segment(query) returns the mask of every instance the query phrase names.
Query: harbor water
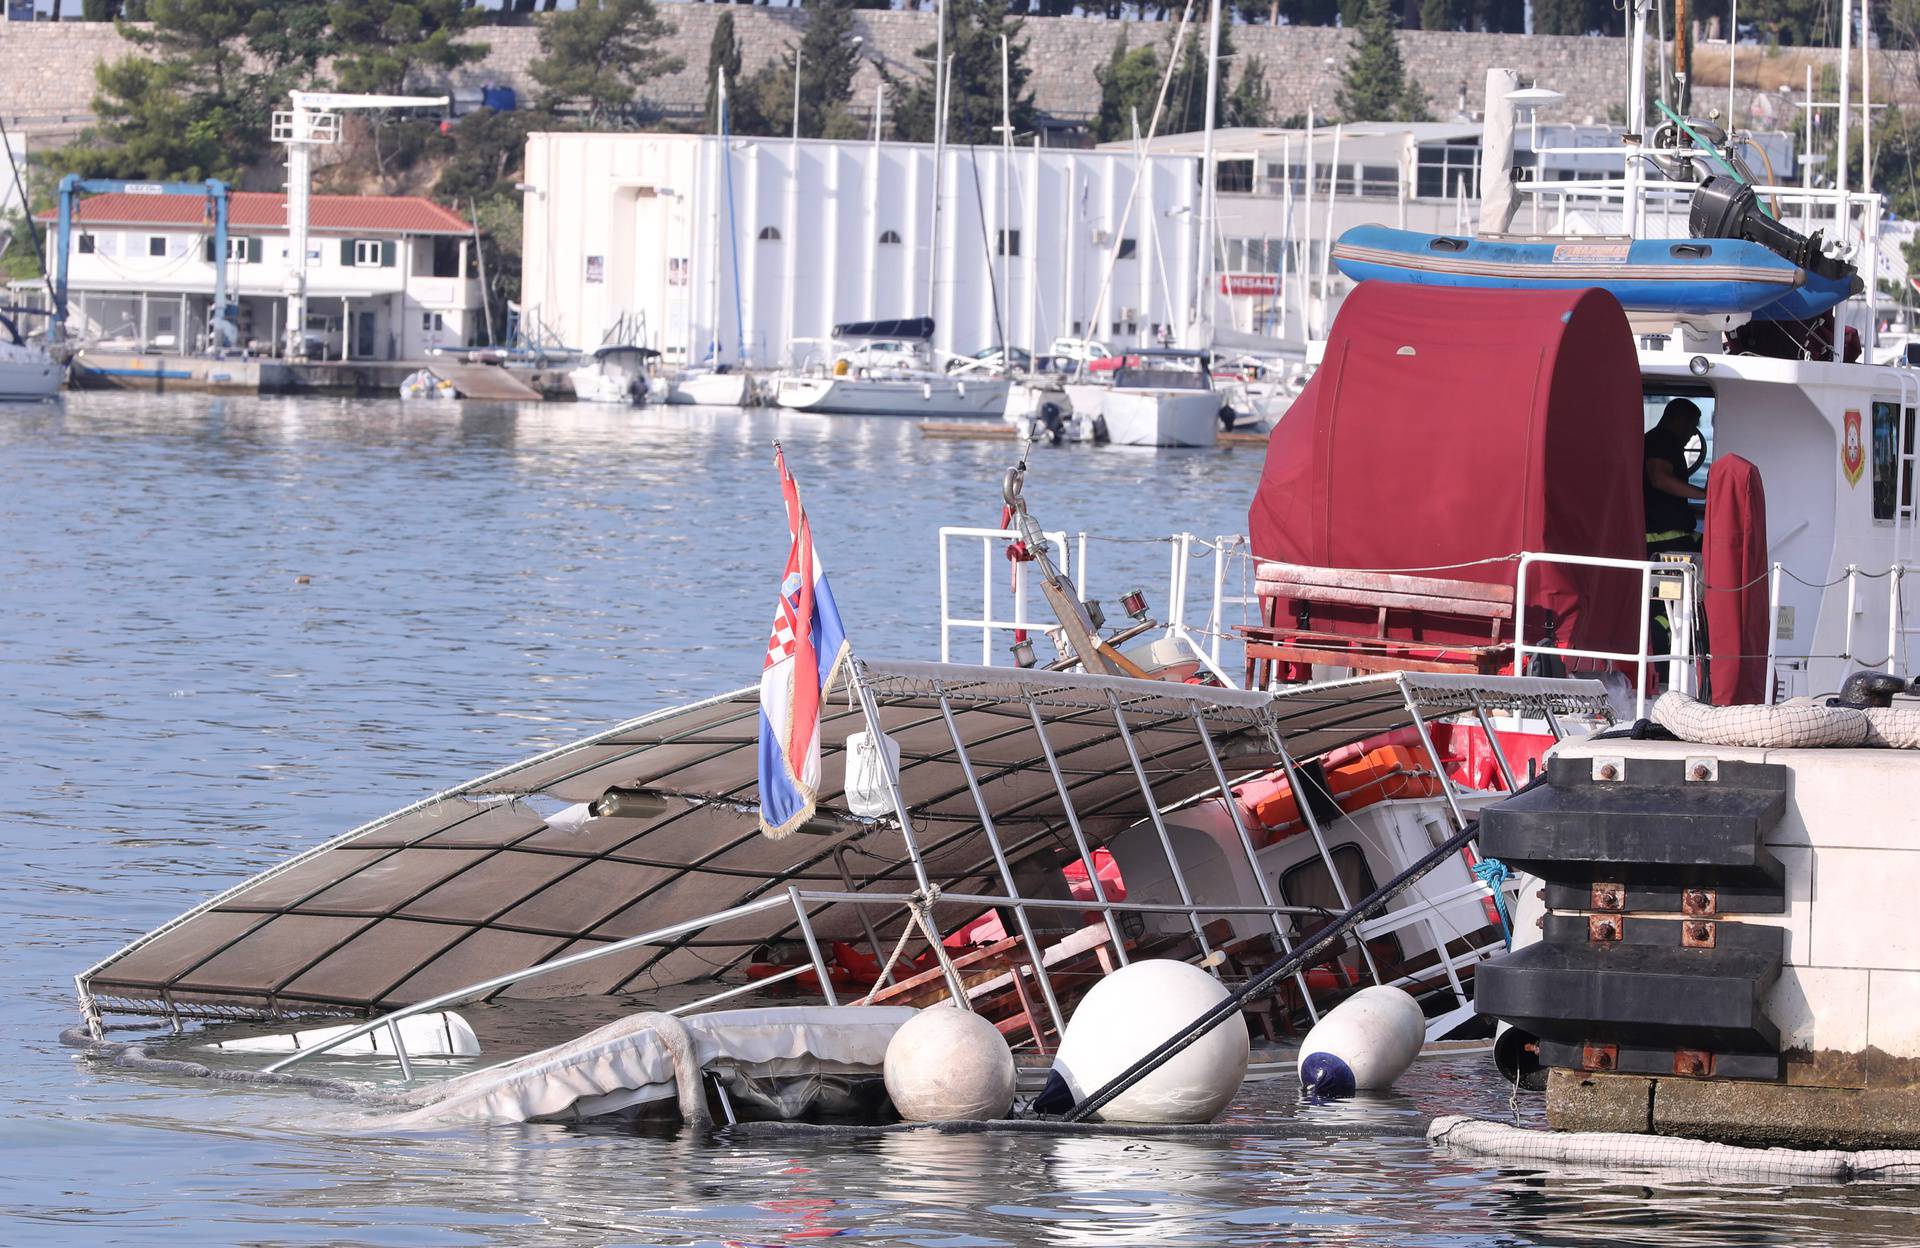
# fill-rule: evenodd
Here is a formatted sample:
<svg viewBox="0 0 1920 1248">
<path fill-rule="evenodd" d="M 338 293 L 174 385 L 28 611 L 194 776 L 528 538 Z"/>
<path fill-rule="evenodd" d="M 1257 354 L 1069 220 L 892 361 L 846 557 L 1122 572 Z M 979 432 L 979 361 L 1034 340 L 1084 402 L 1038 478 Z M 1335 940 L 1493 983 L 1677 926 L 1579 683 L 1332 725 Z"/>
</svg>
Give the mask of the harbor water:
<svg viewBox="0 0 1920 1248">
<path fill-rule="evenodd" d="M 938 525 L 995 525 L 1012 443 L 923 441 L 911 421 L 656 409 L 77 394 L 57 403 L 0 408 L 0 1031 L 0 1244 L 786 1244 L 830 1237 L 933 1246 L 1032 1244 L 1920 1244 L 1920 1190 L 1904 1187 L 1787 1188 L 1596 1173 L 1502 1170 L 1430 1149 L 1422 1133 L 1432 1115 L 1465 1112 L 1538 1123 L 1537 1098 L 1512 1099 L 1484 1056 L 1423 1060 L 1390 1095 L 1308 1107 L 1284 1079 L 1248 1088 L 1228 1116 L 1250 1130 L 1209 1139 L 1014 1135 L 694 1140 L 597 1127 L 534 1126 L 407 1135 L 375 1133 L 305 1093 L 139 1075 L 91 1063 L 57 1039 L 76 1020 L 72 976 L 135 936 L 285 856 L 419 797 L 614 721 L 757 681 L 786 537 L 770 442 L 784 443 L 857 653 L 938 657 Z M 1259 448 L 1164 453 L 1071 447 L 1037 450 L 1026 496 L 1046 527 L 1138 538 L 1091 548 L 1091 587 L 1110 606 L 1136 583 L 1164 608 L 1171 531 L 1241 533 L 1261 463 Z M 955 565 L 980 584 L 979 546 L 954 545 Z M 977 633 L 953 657 L 978 659 Z"/>
</svg>

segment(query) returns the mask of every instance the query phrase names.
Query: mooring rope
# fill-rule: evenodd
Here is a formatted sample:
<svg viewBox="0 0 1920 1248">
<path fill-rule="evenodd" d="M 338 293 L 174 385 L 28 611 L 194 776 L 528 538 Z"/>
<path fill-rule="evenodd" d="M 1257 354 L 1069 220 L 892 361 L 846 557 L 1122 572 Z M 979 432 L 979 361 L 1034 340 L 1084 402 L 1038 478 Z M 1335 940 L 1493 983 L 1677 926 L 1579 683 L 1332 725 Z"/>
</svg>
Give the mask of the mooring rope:
<svg viewBox="0 0 1920 1248">
<path fill-rule="evenodd" d="M 912 922 L 905 924 L 892 952 L 876 978 L 871 989 L 857 1004 L 863 1006 L 871 1004 L 889 978 L 916 930 L 923 934 L 949 982 L 950 987 L 958 987 L 958 975 L 947 956 L 942 939 L 932 921 L 932 908 L 942 892 L 938 885 L 929 884 L 926 890 L 912 893 L 906 900 Z"/>
</svg>

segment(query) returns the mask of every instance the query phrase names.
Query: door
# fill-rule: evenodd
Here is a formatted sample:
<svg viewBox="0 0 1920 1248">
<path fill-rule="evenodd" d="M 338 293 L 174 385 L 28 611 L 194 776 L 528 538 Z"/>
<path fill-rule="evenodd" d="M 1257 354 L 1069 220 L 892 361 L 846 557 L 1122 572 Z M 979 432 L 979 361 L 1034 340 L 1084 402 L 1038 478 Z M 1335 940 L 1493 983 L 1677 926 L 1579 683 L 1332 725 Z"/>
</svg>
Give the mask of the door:
<svg viewBox="0 0 1920 1248">
<path fill-rule="evenodd" d="M 354 344 L 353 353 L 356 358 L 365 359 L 375 358 L 376 352 L 376 329 L 377 313 L 373 311 L 362 311 L 354 314 Z"/>
</svg>

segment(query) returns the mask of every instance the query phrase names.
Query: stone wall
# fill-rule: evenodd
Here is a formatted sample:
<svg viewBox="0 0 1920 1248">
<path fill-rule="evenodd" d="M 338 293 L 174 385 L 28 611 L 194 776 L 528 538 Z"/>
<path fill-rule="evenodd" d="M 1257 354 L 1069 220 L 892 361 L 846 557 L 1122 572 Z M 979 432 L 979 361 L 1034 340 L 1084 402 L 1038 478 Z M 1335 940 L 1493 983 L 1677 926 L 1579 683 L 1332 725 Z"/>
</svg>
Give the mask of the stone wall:
<svg viewBox="0 0 1920 1248">
<path fill-rule="evenodd" d="M 1452 118 L 1465 106 L 1476 113 L 1487 67 L 1506 66 L 1564 93 L 1565 103 L 1542 114 L 1542 120 L 1605 120 L 1612 106 L 1624 106 L 1628 51 L 1623 39 L 1408 31 L 1401 37 L 1410 71 L 1425 89 L 1435 118 Z M 0 23 L 0 117 L 27 133 L 72 133 L 92 112 L 93 68 L 99 61 L 135 50 L 108 24 Z M 1066 122 L 1085 120 L 1097 107 L 1099 90 L 1092 71 L 1108 57 L 1121 24 L 1086 18 L 1032 19 L 1024 25 L 1036 104 L 1043 113 Z M 1336 28 L 1243 26 L 1233 31 L 1240 58 L 1261 58 L 1279 116 L 1332 107 L 1351 34 Z M 694 117 L 702 109 L 707 49 L 718 5 L 672 3 L 662 7 L 678 27 L 674 42 L 686 68 L 647 87 L 646 103 L 670 119 Z M 1801 83 L 1804 64 L 1835 65 L 1837 53 L 1794 49 L 1769 58 L 1759 50 L 1740 50 L 1739 122 L 1769 127 L 1794 117 L 1772 89 Z M 861 11 L 854 18 L 867 57 L 901 79 L 922 72 L 914 51 L 933 41 L 933 14 L 916 11 Z M 529 63 L 540 54 L 534 25 L 485 26 L 475 35 L 491 49 L 484 61 L 456 72 L 450 85 L 504 84 L 530 92 Z M 729 5 L 742 43 L 744 72 L 752 72 L 796 43 L 805 23 L 804 10 Z M 1913 55 L 1875 54 L 1875 95 L 1908 104 L 1920 101 L 1920 77 Z M 1704 47 L 1696 61 L 1696 84 L 1725 86 L 1725 52 Z M 1126 23 L 1131 44 L 1170 43 L 1173 23 Z M 866 66 L 856 83 L 856 108 L 870 109 L 878 76 Z M 1755 95 L 1768 97 L 1756 114 L 1750 108 Z M 421 81 L 419 88 L 444 87 L 448 82 Z"/>
</svg>

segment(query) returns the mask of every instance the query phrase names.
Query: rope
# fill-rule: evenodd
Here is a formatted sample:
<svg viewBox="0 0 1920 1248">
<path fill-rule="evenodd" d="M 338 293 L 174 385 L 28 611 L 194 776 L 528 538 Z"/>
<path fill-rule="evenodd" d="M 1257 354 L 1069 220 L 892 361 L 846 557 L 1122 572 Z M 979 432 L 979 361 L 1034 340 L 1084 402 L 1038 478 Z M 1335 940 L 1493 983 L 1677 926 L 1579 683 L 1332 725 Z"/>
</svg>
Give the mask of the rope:
<svg viewBox="0 0 1920 1248">
<path fill-rule="evenodd" d="M 917 891 L 906 900 L 912 922 L 904 925 L 896 944 L 868 994 L 856 1003 L 863 1006 L 871 1004 L 889 978 L 916 930 L 923 934 L 950 984 L 958 983 L 958 977 L 947 956 L 940 936 L 931 919 L 932 906 L 938 902 L 941 891 L 939 886 L 930 884 L 924 892 Z"/>
<path fill-rule="evenodd" d="M 1492 893 L 1504 935 L 1510 948 L 1512 944 L 1513 930 L 1503 886 L 1512 875 L 1510 868 L 1499 859 L 1488 857 L 1477 861 L 1472 868 L 1473 875 L 1488 887 Z"/>
</svg>

